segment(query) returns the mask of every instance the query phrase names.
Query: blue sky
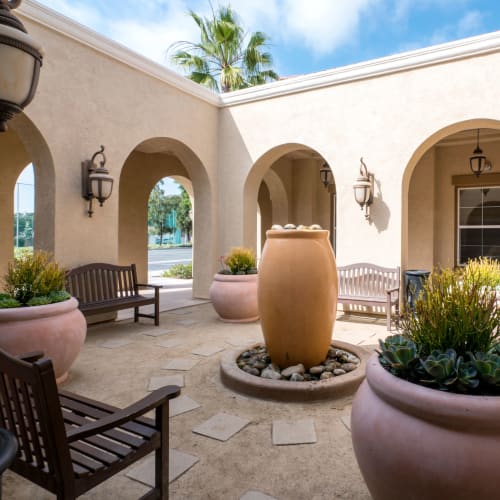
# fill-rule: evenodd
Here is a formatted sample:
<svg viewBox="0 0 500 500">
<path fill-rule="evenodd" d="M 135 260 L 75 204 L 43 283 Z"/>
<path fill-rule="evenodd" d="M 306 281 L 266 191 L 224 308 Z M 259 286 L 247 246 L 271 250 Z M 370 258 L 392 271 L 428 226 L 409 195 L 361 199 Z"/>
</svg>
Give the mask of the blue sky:
<svg viewBox="0 0 500 500">
<path fill-rule="evenodd" d="M 271 37 L 271 47 L 276 69 L 281 76 L 291 76 L 324 70 L 497 30 L 500 26 L 500 3 L 496 0 L 232 0 L 230 4 L 239 15 L 247 31 L 262 30 Z M 41 3 L 97 31 L 162 64 L 168 65 L 165 52 L 171 43 L 181 40 L 197 41 L 196 25 L 186 14 L 189 9 L 205 15 L 210 12 L 209 0 L 148 0 L 140 2 L 133 0 L 37 0 Z M 213 5 L 217 6 L 217 0 L 212 0 Z"/>
</svg>

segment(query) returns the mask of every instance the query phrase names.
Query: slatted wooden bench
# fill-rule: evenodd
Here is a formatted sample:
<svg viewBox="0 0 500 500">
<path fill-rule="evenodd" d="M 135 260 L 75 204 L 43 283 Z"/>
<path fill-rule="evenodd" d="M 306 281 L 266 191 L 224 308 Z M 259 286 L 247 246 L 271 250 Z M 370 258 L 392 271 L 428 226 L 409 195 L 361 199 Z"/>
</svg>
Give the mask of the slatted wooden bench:
<svg viewBox="0 0 500 500">
<path fill-rule="evenodd" d="M 393 326 L 392 311 L 394 306 L 396 322 L 398 321 L 399 313 L 400 267 L 388 268 L 366 263 L 356 263 L 350 265 L 338 267 L 339 288 L 338 303 L 353 305 L 376 306 L 385 306 L 387 322 L 387 329 L 391 331 Z"/>
<path fill-rule="evenodd" d="M 117 311 L 123 309 L 134 308 L 134 321 L 137 322 L 139 317 L 153 318 L 156 326 L 159 326 L 159 290 L 162 285 L 142 284 L 137 282 L 137 276 L 135 263 L 128 266 L 122 266 L 103 263 L 93 263 L 71 269 L 68 273 L 66 283 L 68 292 L 78 299 L 81 312 L 86 316 Z M 154 304 L 154 315 L 139 312 L 139 306 Z M 150 297 L 139 294 L 139 288 L 154 288 L 154 296 Z"/>
<path fill-rule="evenodd" d="M 155 391 L 125 409 L 121 409 L 65 391 L 58 391 L 51 361 L 40 353 L 32 353 L 16 359 L 0 349 L 0 426 L 9 430 L 17 439 L 19 452 L 10 467 L 13 471 L 55 494 L 58 500 L 72 500 L 84 493 L 151 452 L 155 451 L 155 488 L 144 495 L 142 499 L 168 499 L 169 425 L 169 400 L 181 394 L 179 386 L 166 386 Z M 155 419 L 150 419 L 142 415 L 155 409 Z"/>
</svg>

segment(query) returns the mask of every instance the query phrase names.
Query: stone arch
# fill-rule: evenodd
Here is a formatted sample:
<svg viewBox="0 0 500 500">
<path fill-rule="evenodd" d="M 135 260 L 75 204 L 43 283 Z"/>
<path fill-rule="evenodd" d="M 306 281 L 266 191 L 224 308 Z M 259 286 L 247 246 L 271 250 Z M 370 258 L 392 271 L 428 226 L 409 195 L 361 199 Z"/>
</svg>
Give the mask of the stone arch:
<svg viewBox="0 0 500 500">
<path fill-rule="evenodd" d="M 402 181 L 402 198 L 401 265 L 403 269 L 414 268 L 431 269 L 435 266 L 454 266 L 455 219 L 454 206 L 450 198 L 456 196 L 452 177 L 457 175 L 474 177 L 468 168 L 468 157 L 474 149 L 476 140 L 475 129 L 500 131 L 500 121 L 486 118 L 478 118 L 453 123 L 438 130 L 423 140 L 413 153 L 404 171 Z M 500 173 L 500 132 L 496 139 L 495 154 L 499 156 L 497 169 Z M 489 140 L 493 147 L 492 135 Z M 418 212 L 415 207 L 419 203 Z"/>
<path fill-rule="evenodd" d="M 54 253 L 57 257 L 55 245 L 55 171 L 53 158 L 49 147 L 39 128 L 23 113 L 19 113 L 9 123 L 9 129 L 0 135 L 0 151 L 2 152 L 0 166 L 2 181 L 0 189 L 0 211 L 2 215 L 0 223 L 0 273 L 3 273 L 7 262 L 13 258 L 13 244 L 12 233 L 14 210 L 14 191 L 17 178 L 28 164 L 33 163 L 35 182 L 35 222 L 34 247 Z"/>
<path fill-rule="evenodd" d="M 328 193 L 320 182 L 319 170 L 325 161 L 325 157 L 314 149 L 306 145 L 298 143 L 287 143 L 275 147 L 262 154 L 250 169 L 244 184 L 243 229 L 243 239 L 245 246 L 256 248 L 257 224 L 256 217 L 259 192 L 263 183 L 267 189 L 272 208 L 272 217 L 261 215 L 262 219 L 270 220 L 274 223 L 285 223 L 290 222 L 308 224 L 317 222 L 328 228 L 328 223 L 329 199 Z M 263 243 L 266 227 L 261 227 Z"/>
<path fill-rule="evenodd" d="M 158 181 L 165 177 L 173 177 L 180 180 L 194 200 L 193 243 L 193 297 L 207 297 L 212 275 L 214 258 L 214 226 L 212 218 L 212 189 L 207 171 L 199 158 L 191 148 L 176 139 L 165 137 L 157 137 L 143 141 L 132 150 L 124 163 L 119 180 L 119 261 L 123 263 L 136 262 L 141 281 L 147 278 L 147 204 L 150 192 Z"/>
</svg>

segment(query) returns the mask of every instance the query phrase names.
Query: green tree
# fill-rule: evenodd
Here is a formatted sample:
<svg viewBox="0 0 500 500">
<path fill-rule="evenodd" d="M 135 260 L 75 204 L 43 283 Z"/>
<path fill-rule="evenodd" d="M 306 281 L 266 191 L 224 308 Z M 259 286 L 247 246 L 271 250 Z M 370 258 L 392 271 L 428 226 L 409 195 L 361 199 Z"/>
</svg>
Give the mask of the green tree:
<svg viewBox="0 0 500 500">
<path fill-rule="evenodd" d="M 151 192 L 148 203 L 148 226 L 153 227 L 155 234 L 159 235 L 161 244 L 163 241 L 163 236 L 167 231 L 166 222 L 168 211 L 166 197 L 162 189 L 163 182 L 161 179 L 155 186 Z"/>
<path fill-rule="evenodd" d="M 191 80 L 217 91 L 227 92 L 265 83 L 279 78 L 276 72 L 271 69 L 272 63 L 272 55 L 266 51 L 268 36 L 260 31 L 247 35 L 240 23 L 237 15 L 230 6 L 219 6 L 215 12 L 212 8 L 212 17 L 203 18 L 190 9 L 189 14 L 200 29 L 200 41 L 196 43 L 185 41 L 177 42 L 170 46 L 169 51 L 175 50 L 171 57 L 172 62 L 185 70 Z"/>
<path fill-rule="evenodd" d="M 187 241 L 191 241 L 192 223 L 191 215 L 192 207 L 191 202 L 188 194 L 186 190 L 180 185 L 181 192 L 180 199 L 180 203 L 177 209 L 177 225 L 186 236 Z"/>
</svg>

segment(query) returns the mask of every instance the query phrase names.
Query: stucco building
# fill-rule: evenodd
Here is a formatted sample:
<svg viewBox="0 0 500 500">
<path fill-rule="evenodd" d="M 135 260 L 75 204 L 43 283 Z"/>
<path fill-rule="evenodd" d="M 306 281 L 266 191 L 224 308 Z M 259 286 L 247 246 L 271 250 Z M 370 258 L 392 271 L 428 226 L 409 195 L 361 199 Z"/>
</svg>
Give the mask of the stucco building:
<svg viewBox="0 0 500 500">
<path fill-rule="evenodd" d="M 12 231 L 14 186 L 21 171 L 32 161 L 35 169 L 35 247 L 50 250 L 65 265 L 72 266 L 94 261 L 136 264 L 143 280 L 147 271 L 147 202 L 151 189 L 162 177 L 173 176 L 184 184 L 194 199 L 194 296 L 205 298 L 220 255 L 236 244 L 258 248 L 265 242 L 265 229 L 276 223 L 318 223 L 327 228 L 333 225 L 337 263 L 369 262 L 404 269 L 456 265 L 470 255 L 500 255 L 500 31 L 490 34 L 314 74 L 297 77 L 219 96 L 30 0 L 25 0 L 17 13 L 32 36 L 43 44 L 45 54 L 37 95 L 28 108 L 9 123 L 9 131 L 0 135 L 0 273 L 13 256 Z M 85 201 L 81 196 L 81 162 L 91 157 L 101 144 L 106 145 L 107 165 L 116 182 L 111 198 L 89 218 Z M 375 177 L 374 199 L 368 221 L 354 200 L 352 184 L 359 174 L 360 156 Z M 478 128 L 481 146 L 493 168 L 476 178 L 469 169 L 469 157 L 476 146 Z M 326 162 L 332 170 L 333 182 L 329 192 L 320 181 L 319 170 Z"/>
</svg>

